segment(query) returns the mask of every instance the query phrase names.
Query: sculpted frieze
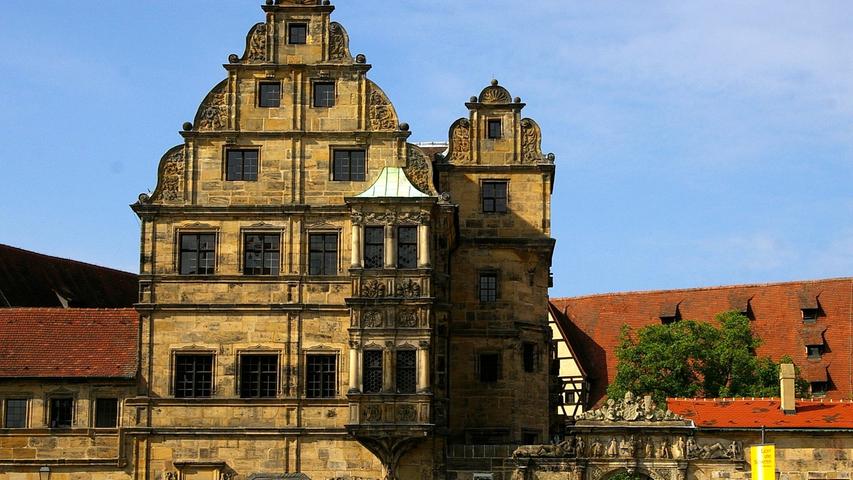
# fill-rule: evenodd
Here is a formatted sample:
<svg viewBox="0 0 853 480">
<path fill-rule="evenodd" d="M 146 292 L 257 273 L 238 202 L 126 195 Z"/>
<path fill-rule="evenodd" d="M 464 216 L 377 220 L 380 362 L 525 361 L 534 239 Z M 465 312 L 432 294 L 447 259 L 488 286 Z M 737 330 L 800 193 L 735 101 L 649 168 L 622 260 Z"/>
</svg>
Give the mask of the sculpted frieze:
<svg viewBox="0 0 853 480">
<path fill-rule="evenodd" d="M 333 61 L 351 61 L 352 57 L 349 50 L 349 38 L 347 33 L 343 26 L 337 22 L 331 22 L 330 27 L 329 52 L 329 58 Z"/>
<path fill-rule="evenodd" d="M 449 160 L 453 163 L 468 163 L 470 160 L 470 122 L 466 119 L 460 119 L 452 128 L 451 137 L 450 156 Z"/>
<path fill-rule="evenodd" d="M 380 298 L 386 296 L 386 285 L 382 282 L 378 280 L 371 280 L 362 285 L 361 290 L 361 296 L 368 298 Z"/>
<path fill-rule="evenodd" d="M 256 63 L 261 63 L 267 61 L 268 27 L 266 23 L 259 23 L 253 27 L 249 35 L 246 52 L 244 59 L 249 62 Z"/>
<path fill-rule="evenodd" d="M 590 421 L 614 423 L 619 422 L 661 422 L 684 421 L 683 418 L 668 410 L 659 409 L 651 397 L 646 397 L 640 402 L 636 401 L 634 396 L 631 392 L 627 392 L 622 400 L 618 401 L 611 398 L 601 408 L 584 412 L 576 417 L 580 421 Z"/>
</svg>

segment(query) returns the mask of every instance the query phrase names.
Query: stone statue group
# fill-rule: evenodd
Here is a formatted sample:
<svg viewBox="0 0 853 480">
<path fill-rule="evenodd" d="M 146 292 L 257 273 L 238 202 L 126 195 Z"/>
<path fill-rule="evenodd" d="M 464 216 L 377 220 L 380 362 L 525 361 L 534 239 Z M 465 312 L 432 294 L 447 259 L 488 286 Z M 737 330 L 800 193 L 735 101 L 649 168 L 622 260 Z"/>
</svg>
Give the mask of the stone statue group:
<svg viewBox="0 0 853 480">
<path fill-rule="evenodd" d="M 550 445 L 527 445 L 519 447 L 513 454 L 513 458 L 534 457 L 575 458 L 641 458 L 680 459 L 722 459 L 743 460 L 743 450 L 740 442 L 734 441 L 726 445 L 720 442 L 699 446 L 693 438 L 680 436 L 674 441 L 669 437 L 637 439 L 634 435 L 606 439 L 594 438 L 588 446 L 583 436 L 572 436 L 558 443 Z"/>
</svg>

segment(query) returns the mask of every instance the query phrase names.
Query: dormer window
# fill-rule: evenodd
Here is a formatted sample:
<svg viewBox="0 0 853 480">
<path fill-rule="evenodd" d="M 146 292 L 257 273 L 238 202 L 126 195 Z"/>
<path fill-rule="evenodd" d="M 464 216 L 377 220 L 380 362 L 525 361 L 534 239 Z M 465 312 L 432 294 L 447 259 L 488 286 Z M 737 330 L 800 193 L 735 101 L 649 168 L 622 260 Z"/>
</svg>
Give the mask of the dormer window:
<svg viewBox="0 0 853 480">
<path fill-rule="evenodd" d="M 682 320 L 680 309 L 680 301 L 679 303 L 669 304 L 662 307 L 659 317 L 663 325 L 667 325 L 678 322 Z"/>
<path fill-rule="evenodd" d="M 297 45 L 306 44 L 307 42 L 308 25 L 305 23 L 293 23 L 288 25 L 288 43 L 290 44 Z"/>
<path fill-rule="evenodd" d="M 819 308 L 801 308 L 803 323 L 815 323 L 819 315 Z"/>
<path fill-rule="evenodd" d="M 502 123 L 500 119 L 489 119 L 487 122 L 487 138 L 492 139 L 498 139 L 502 138 Z"/>
<path fill-rule="evenodd" d="M 808 360 L 820 360 L 825 350 L 824 345 L 808 345 L 807 350 Z"/>
</svg>

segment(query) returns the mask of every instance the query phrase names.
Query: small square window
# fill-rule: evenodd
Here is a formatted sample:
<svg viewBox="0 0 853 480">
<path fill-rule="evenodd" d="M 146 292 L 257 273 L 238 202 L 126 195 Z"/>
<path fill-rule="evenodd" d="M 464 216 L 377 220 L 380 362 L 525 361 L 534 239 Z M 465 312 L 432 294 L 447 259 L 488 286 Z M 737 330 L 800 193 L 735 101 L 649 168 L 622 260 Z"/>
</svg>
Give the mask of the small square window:
<svg viewBox="0 0 853 480">
<path fill-rule="evenodd" d="M 288 43 L 296 45 L 303 44 L 307 44 L 308 25 L 305 23 L 291 23 L 288 27 Z"/>
<path fill-rule="evenodd" d="M 7 399 L 5 402 L 5 416 L 3 424 L 4 428 L 27 428 L 27 409 L 28 401 L 25 399 Z"/>
<path fill-rule="evenodd" d="M 338 271 L 337 265 L 338 261 L 338 234 L 311 234 L 309 237 L 309 275 L 336 275 Z"/>
<path fill-rule="evenodd" d="M 801 310 L 802 312 L 802 318 L 804 323 L 815 323 L 819 315 L 819 309 L 815 308 L 805 308 Z"/>
<path fill-rule="evenodd" d="M 498 139 L 502 138 L 502 123 L 500 119 L 491 119 L 487 121 L 487 138 L 492 139 Z"/>
<path fill-rule="evenodd" d="M 226 166 L 226 181 L 257 181 L 258 176 L 259 158 L 259 151 L 252 149 L 235 149 L 227 151 Z"/>
<path fill-rule="evenodd" d="M 417 268 L 417 260 L 418 246 L 417 241 L 418 234 L 416 226 L 402 226 L 398 228 L 397 251 L 397 267 L 403 269 Z"/>
<path fill-rule="evenodd" d="M 278 390 L 278 355 L 245 354 L 240 356 L 240 394 L 241 398 L 276 398 Z"/>
<path fill-rule="evenodd" d="M 377 227 L 365 227 L 364 250 L 364 267 L 369 269 L 382 268 L 384 265 L 384 227 Z"/>
<path fill-rule="evenodd" d="M 306 386 L 306 394 L 308 398 L 333 398 L 337 396 L 337 356 L 333 354 L 311 354 L 306 356 L 306 369 L 307 373 Z"/>
<path fill-rule="evenodd" d="M 366 155 L 364 150 L 333 150 L 332 179 L 335 181 L 364 181 L 366 176 Z"/>
<path fill-rule="evenodd" d="M 334 82 L 315 82 L 313 85 L 313 107 L 333 107 L 335 104 L 335 86 Z"/>
<path fill-rule="evenodd" d="M 569 392 L 564 392 L 564 403 L 572 405 L 576 403 L 576 393 L 573 391 L 567 391 Z"/>
<path fill-rule="evenodd" d="M 365 350 L 363 353 L 363 393 L 381 393 L 383 385 L 383 352 L 379 350 Z"/>
<path fill-rule="evenodd" d="M 530 373 L 535 372 L 537 368 L 537 349 L 535 343 L 525 342 L 523 344 L 523 353 L 522 357 L 523 368 L 525 372 Z"/>
<path fill-rule="evenodd" d="M 263 108 L 277 108 L 281 106 L 281 82 L 261 82 L 259 85 L 259 92 L 258 96 L 259 100 L 259 106 Z"/>
<path fill-rule="evenodd" d="M 828 382 L 811 382 L 810 385 L 811 395 L 822 396 L 826 394 L 828 390 Z"/>
<path fill-rule="evenodd" d="M 497 272 L 481 272 L 479 276 L 479 298 L 480 302 L 489 303 L 497 301 L 497 288 L 498 276 Z"/>
<path fill-rule="evenodd" d="M 175 368 L 174 391 L 176 398 L 206 398 L 212 396 L 213 376 L 213 354 L 179 354 L 175 356 Z"/>
<path fill-rule="evenodd" d="M 479 381 L 485 383 L 493 383 L 497 382 L 500 376 L 500 354 L 496 353 L 480 353 L 478 359 Z"/>
<path fill-rule="evenodd" d="M 95 402 L 95 428 L 116 428 L 118 424 L 118 399 L 114 398 L 97 398 Z"/>
<path fill-rule="evenodd" d="M 482 183 L 482 209 L 484 213 L 507 213 L 507 181 L 486 181 Z"/>
<path fill-rule="evenodd" d="M 50 400 L 49 421 L 49 428 L 71 428 L 73 421 L 73 398 L 53 398 Z"/>
<path fill-rule="evenodd" d="M 278 275 L 280 264 L 280 234 L 246 234 L 244 240 L 244 275 Z"/>
<path fill-rule="evenodd" d="M 821 345 L 807 345 L 807 351 L 808 359 L 813 360 L 819 360 L 824 352 L 824 347 Z"/>
<path fill-rule="evenodd" d="M 179 269 L 180 275 L 213 275 L 215 267 L 215 252 L 216 234 L 205 234 L 187 233 L 179 235 L 180 248 Z"/>
</svg>

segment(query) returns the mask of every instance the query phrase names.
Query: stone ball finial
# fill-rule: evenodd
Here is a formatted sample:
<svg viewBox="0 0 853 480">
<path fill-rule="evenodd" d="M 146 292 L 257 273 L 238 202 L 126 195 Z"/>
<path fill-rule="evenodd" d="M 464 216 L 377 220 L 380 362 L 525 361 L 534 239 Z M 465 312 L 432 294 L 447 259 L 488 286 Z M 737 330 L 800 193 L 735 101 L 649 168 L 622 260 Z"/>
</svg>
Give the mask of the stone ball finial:
<svg viewBox="0 0 853 480">
<path fill-rule="evenodd" d="M 184 122 L 182 125 L 183 132 L 184 131 L 191 131 L 193 128 L 193 124 L 190 122 Z"/>
<path fill-rule="evenodd" d="M 268 6 L 272 6 L 274 4 L 274 0 L 266 0 L 265 3 Z"/>
<path fill-rule="evenodd" d="M 146 203 L 150 200 L 150 196 L 146 193 L 141 193 L 138 197 L 138 203 L 142 204 Z"/>
<path fill-rule="evenodd" d="M 492 79 L 491 81 L 491 85 L 494 86 L 498 86 L 499 84 L 498 80 L 496 79 Z"/>
<path fill-rule="evenodd" d="M 363 54 L 359 54 L 357 55 L 356 56 L 356 63 L 362 64 L 366 63 L 366 56 Z"/>
<path fill-rule="evenodd" d="M 322 4 L 325 6 L 329 6 L 331 4 L 330 0 L 323 0 Z"/>
<path fill-rule="evenodd" d="M 401 131 L 408 132 L 410 128 L 410 126 L 408 123 L 402 122 L 404 123 L 400 123 L 399 127 Z"/>
<path fill-rule="evenodd" d="M 471 104 L 472 103 L 476 103 L 478 101 L 478 97 L 476 96 L 471 96 L 469 100 Z"/>
<path fill-rule="evenodd" d="M 549 153 L 548 155 L 547 153 L 547 159 L 551 162 L 553 163 L 555 161 L 556 157 L 557 156 L 553 153 Z"/>
<path fill-rule="evenodd" d="M 515 103 L 521 103 L 521 101 L 522 101 L 520 97 L 515 97 L 514 100 Z"/>
<path fill-rule="evenodd" d="M 229 62 L 229 63 L 234 64 L 239 63 L 240 59 L 240 57 L 236 54 L 231 53 L 228 58 Z"/>
</svg>

